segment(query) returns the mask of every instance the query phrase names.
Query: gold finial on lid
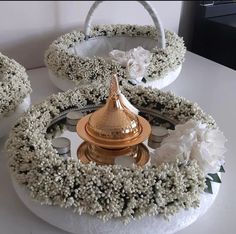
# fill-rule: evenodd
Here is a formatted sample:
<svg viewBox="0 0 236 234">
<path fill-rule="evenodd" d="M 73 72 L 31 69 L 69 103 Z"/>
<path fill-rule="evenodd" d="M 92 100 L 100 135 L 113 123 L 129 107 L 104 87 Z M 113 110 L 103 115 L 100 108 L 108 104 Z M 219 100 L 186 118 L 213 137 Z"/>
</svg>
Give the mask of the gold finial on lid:
<svg viewBox="0 0 236 234">
<path fill-rule="evenodd" d="M 109 96 L 105 105 L 93 113 L 82 118 L 77 125 L 77 132 L 86 142 L 79 147 L 78 152 L 78 158 L 85 158 L 85 154 L 87 155 L 85 161 L 94 161 L 100 164 L 113 164 L 115 156 L 130 155 L 137 155 L 139 152 L 139 158 L 141 157 L 140 150 L 144 151 L 145 158 L 148 158 L 148 150 L 143 150 L 145 146 L 139 147 L 139 144 L 146 140 L 150 134 L 151 130 L 150 124 L 142 117 L 134 113 L 134 109 L 136 110 L 123 95 L 120 90 L 117 78 L 115 74 L 111 80 Z M 146 160 L 141 159 L 142 163 Z"/>
<path fill-rule="evenodd" d="M 119 94 L 120 92 L 120 90 L 118 80 L 116 75 L 114 74 L 111 80 L 110 89 L 110 91 L 109 96 L 112 97 Z"/>
</svg>

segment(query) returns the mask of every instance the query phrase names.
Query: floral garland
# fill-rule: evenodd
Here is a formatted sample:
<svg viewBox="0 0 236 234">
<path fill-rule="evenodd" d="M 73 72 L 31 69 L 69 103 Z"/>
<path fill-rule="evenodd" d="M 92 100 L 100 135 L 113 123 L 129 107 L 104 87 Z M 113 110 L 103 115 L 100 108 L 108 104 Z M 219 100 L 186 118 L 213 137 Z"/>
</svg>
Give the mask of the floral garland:
<svg viewBox="0 0 236 234">
<path fill-rule="evenodd" d="M 74 31 L 60 37 L 51 44 L 45 55 L 45 63 L 51 71 L 59 77 L 68 79 L 77 82 L 81 81 L 91 83 L 91 81 L 97 80 L 102 82 L 105 78 L 110 77 L 115 70 L 120 78 L 128 79 L 127 78 L 126 70 L 120 64 L 113 61 L 109 63 L 104 59 L 100 57 L 88 58 L 83 58 L 74 54 L 72 48 L 78 43 L 85 41 L 85 36 L 83 32 L 79 31 Z M 183 39 L 176 34 L 165 30 L 166 42 L 166 48 L 162 49 L 155 47 L 151 50 L 151 60 L 146 72 L 145 81 L 149 81 L 163 78 L 168 73 L 179 67 L 183 62 L 186 49 L 184 45 Z M 95 37 L 104 36 L 109 37 L 126 35 L 131 37 L 134 36 L 139 36 L 158 40 L 156 29 L 152 26 L 122 25 L 105 25 L 103 26 L 94 26 L 91 32 L 90 38 Z"/>
<path fill-rule="evenodd" d="M 32 197 L 44 204 L 73 208 L 75 212 L 92 214 L 104 220 L 114 218 L 123 218 L 127 222 L 133 219 L 147 215 L 161 215 L 167 217 L 176 213 L 182 209 L 198 206 L 201 194 L 205 187 L 205 177 L 197 162 L 193 160 L 187 164 L 183 164 L 178 160 L 174 162 L 166 163 L 156 166 L 126 168 L 121 166 L 100 166 L 93 164 L 85 165 L 70 158 L 61 158 L 52 147 L 51 140 L 46 137 L 47 128 L 52 120 L 66 110 L 74 107 L 81 108 L 87 105 L 98 105 L 105 102 L 108 88 L 103 85 L 90 85 L 70 90 L 64 93 L 53 95 L 40 104 L 35 105 L 27 112 L 21 118 L 11 131 L 6 147 L 9 158 L 9 164 L 13 175 L 19 183 L 27 187 Z M 209 129 L 216 129 L 216 124 L 212 117 L 204 113 L 198 106 L 180 97 L 176 97 L 172 94 L 150 89 L 122 84 L 122 91 L 130 100 L 133 104 L 158 110 L 164 115 L 172 118 L 181 123 L 186 123 L 189 119 L 198 120 L 207 125 Z"/>
<path fill-rule="evenodd" d="M 23 100 L 25 98 L 30 94 L 32 90 L 31 89 L 30 83 L 24 67 L 22 66 L 14 60 L 7 57 L 0 53 L 0 97 L 1 95 L 0 102 L 0 115 L 5 115 L 12 111 L 16 110 L 15 109 Z"/>
</svg>

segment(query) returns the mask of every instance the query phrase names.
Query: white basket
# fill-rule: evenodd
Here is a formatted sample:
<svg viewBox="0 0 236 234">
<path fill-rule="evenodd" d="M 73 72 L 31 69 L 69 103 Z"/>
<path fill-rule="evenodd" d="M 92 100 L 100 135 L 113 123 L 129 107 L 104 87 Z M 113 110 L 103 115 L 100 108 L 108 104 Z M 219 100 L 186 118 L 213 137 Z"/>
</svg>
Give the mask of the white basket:
<svg viewBox="0 0 236 234">
<path fill-rule="evenodd" d="M 179 75 L 186 50 L 182 39 L 175 34 L 168 31 L 164 31 L 160 20 L 157 14 L 148 1 L 138 1 L 149 13 L 154 23 L 155 27 L 151 26 L 125 25 L 113 25 L 97 26 L 91 27 L 91 22 L 93 14 L 102 1 L 96 1 L 89 10 L 84 27 L 84 32 L 76 31 L 63 35 L 51 44 L 45 55 L 45 62 L 50 72 L 50 78 L 57 87 L 63 90 L 74 87 L 75 85 L 88 84 L 92 82 L 103 82 L 111 77 L 114 72 L 118 73 L 118 76 L 124 79 L 128 79 L 126 68 L 115 62 L 107 59 L 109 52 L 115 49 L 126 51 L 141 46 L 145 49 L 151 51 L 151 60 L 143 80 L 137 84 L 160 89 L 172 83 Z"/>
</svg>

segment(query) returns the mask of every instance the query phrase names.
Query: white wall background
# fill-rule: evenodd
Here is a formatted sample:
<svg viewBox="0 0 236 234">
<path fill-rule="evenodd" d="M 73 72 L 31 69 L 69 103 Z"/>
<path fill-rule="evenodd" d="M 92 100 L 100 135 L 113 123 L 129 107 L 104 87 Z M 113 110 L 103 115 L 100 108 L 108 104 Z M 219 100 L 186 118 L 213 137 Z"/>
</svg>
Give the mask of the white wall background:
<svg viewBox="0 0 236 234">
<path fill-rule="evenodd" d="M 47 1 L 43 2 L 37 1 L 0 1 L 0 51 L 10 57 L 13 58 L 29 69 L 44 66 L 43 58 L 44 52 L 51 42 L 59 36 L 74 29 L 82 29 L 84 20 L 93 1 Z M 107 1 L 100 5 L 94 16 L 93 22 L 96 24 L 128 23 L 133 24 L 152 24 L 151 18 L 141 5 L 133 1 Z M 179 21 L 182 1 L 152 1 L 151 3 L 156 10 L 165 28 L 177 32 Z"/>
</svg>

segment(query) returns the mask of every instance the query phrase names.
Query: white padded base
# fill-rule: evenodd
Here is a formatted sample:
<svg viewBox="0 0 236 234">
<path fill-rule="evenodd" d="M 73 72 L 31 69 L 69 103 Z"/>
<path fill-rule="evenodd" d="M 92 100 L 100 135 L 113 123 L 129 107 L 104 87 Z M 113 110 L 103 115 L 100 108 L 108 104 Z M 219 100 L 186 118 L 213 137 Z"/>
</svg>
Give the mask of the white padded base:
<svg viewBox="0 0 236 234">
<path fill-rule="evenodd" d="M 205 193 L 201 195 L 201 200 L 200 207 L 196 209 L 183 210 L 174 216 L 168 221 L 158 216 L 150 217 L 145 217 L 140 220 L 131 221 L 128 225 L 124 225 L 121 221 L 113 219 L 105 223 L 97 218 L 89 215 L 73 213 L 72 209 L 60 208 L 56 206 L 52 206 L 40 205 L 40 203 L 31 199 L 28 191 L 24 187 L 17 184 L 13 178 L 12 179 L 14 188 L 19 197 L 29 210 L 47 222 L 59 228 L 74 234 L 144 234 L 172 234 L 190 225 L 206 212 L 213 203 L 219 191 L 220 185 L 216 183 L 212 183 L 213 195 Z"/>
<path fill-rule="evenodd" d="M 167 86 L 169 85 L 176 80 L 180 73 L 182 68 L 182 66 L 181 64 L 178 68 L 173 71 L 169 72 L 166 76 L 161 79 L 153 81 L 150 81 L 146 83 L 141 82 L 137 85 L 145 86 L 143 87 L 148 87 L 162 89 Z M 69 89 L 73 89 L 76 86 L 74 81 L 70 80 L 69 80 L 66 78 L 62 78 L 55 75 L 52 71 L 48 69 L 49 77 L 52 82 L 55 86 L 61 90 L 66 91 Z"/>
<path fill-rule="evenodd" d="M 54 85 L 58 88 L 63 91 L 68 91 L 66 90 L 72 89 L 76 86 L 75 82 L 66 78 L 57 77 L 52 71 L 48 69 L 49 78 Z"/>
<path fill-rule="evenodd" d="M 21 104 L 19 104 L 14 112 L 12 112 L 5 116 L 4 117 L 0 115 L 0 138 L 7 134 L 11 128 L 15 123 L 16 121 L 22 113 L 26 111 L 29 107 L 31 102 L 30 95 L 26 97 Z"/>
<path fill-rule="evenodd" d="M 138 84 L 144 87 L 149 87 L 153 88 L 162 89 L 166 87 L 176 80 L 180 73 L 182 68 L 182 66 L 181 64 L 178 68 L 170 72 L 164 77 L 160 79 L 152 81 L 146 82 L 148 83 L 144 83 L 142 82 Z"/>
</svg>

